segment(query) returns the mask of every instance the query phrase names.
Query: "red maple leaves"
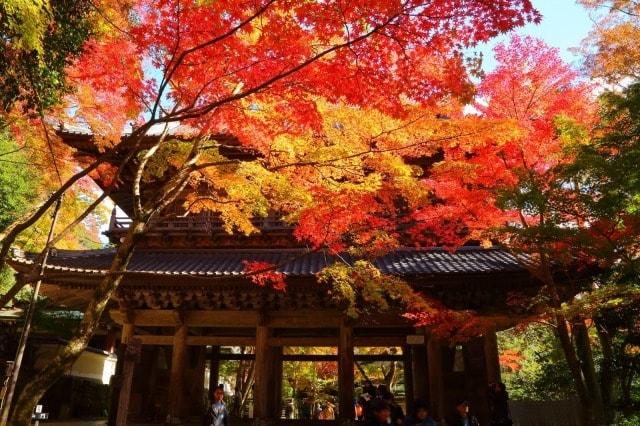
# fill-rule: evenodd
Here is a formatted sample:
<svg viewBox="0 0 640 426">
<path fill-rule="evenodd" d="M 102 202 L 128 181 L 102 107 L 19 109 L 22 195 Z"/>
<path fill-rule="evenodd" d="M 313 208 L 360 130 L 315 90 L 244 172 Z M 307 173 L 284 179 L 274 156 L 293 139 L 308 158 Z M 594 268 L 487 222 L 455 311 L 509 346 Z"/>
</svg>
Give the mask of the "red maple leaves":
<svg viewBox="0 0 640 426">
<path fill-rule="evenodd" d="M 256 261 L 245 261 L 244 264 L 245 268 L 244 272 L 246 276 L 248 276 L 251 281 L 261 287 L 269 286 L 278 291 L 286 291 L 286 286 L 285 275 L 282 273 L 277 271 L 277 265 L 266 262 Z"/>
</svg>

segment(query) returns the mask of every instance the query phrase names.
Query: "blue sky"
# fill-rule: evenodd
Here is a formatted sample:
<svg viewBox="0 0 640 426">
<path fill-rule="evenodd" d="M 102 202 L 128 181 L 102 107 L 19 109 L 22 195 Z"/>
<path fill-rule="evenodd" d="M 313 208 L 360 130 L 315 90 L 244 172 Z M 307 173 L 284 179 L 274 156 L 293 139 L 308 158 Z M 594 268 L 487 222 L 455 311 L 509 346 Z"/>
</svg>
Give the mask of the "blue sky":
<svg viewBox="0 0 640 426">
<path fill-rule="evenodd" d="M 566 61 L 575 65 L 579 65 L 579 58 L 568 50 L 579 45 L 582 39 L 586 37 L 593 25 L 593 21 L 589 11 L 585 10 L 582 6 L 576 4 L 574 0 L 533 0 L 533 4 L 543 15 L 542 22 L 538 25 L 530 24 L 515 31 L 519 34 L 532 36 L 543 39 L 548 44 L 560 49 L 563 57 Z M 479 49 L 484 55 L 483 67 L 485 71 L 491 71 L 495 66 L 492 51 L 493 45 L 506 40 L 510 37 L 506 35 L 493 40 Z"/>
</svg>

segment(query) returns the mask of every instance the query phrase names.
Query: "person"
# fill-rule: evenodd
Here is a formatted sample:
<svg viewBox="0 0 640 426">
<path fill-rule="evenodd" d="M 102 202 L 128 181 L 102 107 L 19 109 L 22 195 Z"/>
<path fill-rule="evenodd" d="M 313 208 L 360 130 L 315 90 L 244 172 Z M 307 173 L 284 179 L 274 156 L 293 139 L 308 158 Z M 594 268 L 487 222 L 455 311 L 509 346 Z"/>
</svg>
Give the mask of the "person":
<svg viewBox="0 0 640 426">
<path fill-rule="evenodd" d="M 314 405 L 313 416 L 314 419 L 319 419 L 320 415 L 322 412 L 322 407 L 319 401 L 314 401 Z"/>
<path fill-rule="evenodd" d="M 394 426 L 402 426 L 404 421 L 405 417 L 404 413 L 401 407 L 397 404 L 396 404 L 394 395 L 388 391 L 382 395 L 381 399 L 385 401 L 389 405 L 391 412 L 391 421 Z"/>
<path fill-rule="evenodd" d="M 496 383 L 492 383 L 489 387 L 489 396 L 490 418 L 489 424 L 492 426 L 511 426 L 513 423 L 510 412 L 508 402 L 509 398 L 504 383 L 498 382 Z"/>
<path fill-rule="evenodd" d="M 365 426 L 389 426 L 391 423 L 391 408 L 387 402 L 381 399 L 374 399 L 371 404 L 370 407 L 372 415 L 365 423 Z"/>
<path fill-rule="evenodd" d="M 405 426 L 437 426 L 437 424 L 433 418 L 430 414 L 429 406 L 426 401 L 418 399 L 414 402 L 414 406 L 412 414 L 408 416 L 405 420 Z"/>
<path fill-rule="evenodd" d="M 389 392 L 386 385 L 384 384 L 379 384 L 376 391 L 376 397 L 380 399 L 384 399 L 384 396 Z"/>
<path fill-rule="evenodd" d="M 363 420 L 364 418 L 364 408 L 362 404 L 361 403 L 359 398 L 355 398 L 354 401 L 354 410 L 355 420 Z"/>
<path fill-rule="evenodd" d="M 213 399 L 203 419 L 203 426 L 228 426 L 228 414 L 226 406 L 224 402 L 224 390 L 223 385 L 218 385 L 214 390 L 213 395 Z"/>
<path fill-rule="evenodd" d="M 372 399 L 375 398 L 376 394 L 376 388 L 373 384 L 371 380 L 366 380 L 362 388 L 362 395 L 368 394 L 368 399 Z"/>
<path fill-rule="evenodd" d="M 372 418 L 371 404 L 376 396 L 377 393 L 376 388 L 370 380 L 366 380 L 362 388 L 362 392 L 358 400 L 359 405 L 362 407 L 361 416 L 357 419 L 366 421 Z"/>
<path fill-rule="evenodd" d="M 455 407 L 455 412 L 450 422 L 447 423 L 448 426 L 480 426 L 477 418 L 470 413 L 470 403 L 466 400 L 460 400 Z"/>
<path fill-rule="evenodd" d="M 291 400 L 285 401 L 285 406 L 284 410 L 285 414 L 285 419 L 294 419 L 295 408 L 293 399 L 289 399 Z"/>
</svg>

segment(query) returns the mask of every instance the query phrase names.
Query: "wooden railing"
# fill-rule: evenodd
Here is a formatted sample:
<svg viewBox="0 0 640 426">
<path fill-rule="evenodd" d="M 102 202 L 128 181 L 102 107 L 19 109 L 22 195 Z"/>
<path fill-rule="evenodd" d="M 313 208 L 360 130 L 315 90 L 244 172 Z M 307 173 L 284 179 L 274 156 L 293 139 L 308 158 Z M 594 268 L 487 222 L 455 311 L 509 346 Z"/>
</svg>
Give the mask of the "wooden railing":
<svg viewBox="0 0 640 426">
<path fill-rule="evenodd" d="M 217 214 L 208 212 L 184 216 L 160 217 L 152 221 L 149 227 L 149 231 L 154 232 L 171 232 L 224 233 L 224 224 Z M 281 220 L 279 216 L 274 215 L 270 215 L 265 217 L 255 217 L 250 220 L 255 227 L 263 231 L 287 231 L 293 229 L 293 227 Z M 132 220 L 126 216 L 119 216 L 114 209 L 111 216 L 108 232 L 113 233 L 126 231 L 130 227 Z"/>
</svg>

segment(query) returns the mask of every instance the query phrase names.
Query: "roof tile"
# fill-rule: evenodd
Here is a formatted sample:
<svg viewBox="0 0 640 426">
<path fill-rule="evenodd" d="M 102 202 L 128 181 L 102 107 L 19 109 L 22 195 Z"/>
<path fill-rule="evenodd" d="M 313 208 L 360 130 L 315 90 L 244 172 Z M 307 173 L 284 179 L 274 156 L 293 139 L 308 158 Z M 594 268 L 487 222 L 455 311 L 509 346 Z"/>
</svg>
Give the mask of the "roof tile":
<svg viewBox="0 0 640 426">
<path fill-rule="evenodd" d="M 267 262 L 278 266 L 278 271 L 290 276 L 312 276 L 328 265 L 336 261 L 337 257 L 323 252 L 313 252 L 309 253 L 298 250 L 138 250 L 133 256 L 128 268 L 130 272 L 182 275 L 233 276 L 241 275 L 245 269 L 245 262 L 252 261 Z M 454 252 L 439 248 L 425 249 L 401 249 L 376 259 L 374 263 L 383 273 L 403 276 L 428 275 L 482 274 L 525 271 L 522 260 L 505 250 L 497 248 L 464 247 Z M 52 270 L 96 274 L 104 274 L 110 267 L 115 251 L 111 250 L 74 251 L 57 250 L 48 260 L 47 269 Z M 28 264 L 33 262 L 35 256 L 27 255 L 23 257 L 14 257 L 13 261 L 20 264 Z M 339 257 L 351 263 L 353 258 L 346 256 Z"/>
</svg>

